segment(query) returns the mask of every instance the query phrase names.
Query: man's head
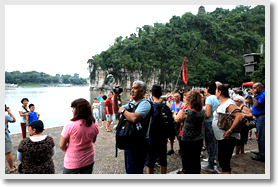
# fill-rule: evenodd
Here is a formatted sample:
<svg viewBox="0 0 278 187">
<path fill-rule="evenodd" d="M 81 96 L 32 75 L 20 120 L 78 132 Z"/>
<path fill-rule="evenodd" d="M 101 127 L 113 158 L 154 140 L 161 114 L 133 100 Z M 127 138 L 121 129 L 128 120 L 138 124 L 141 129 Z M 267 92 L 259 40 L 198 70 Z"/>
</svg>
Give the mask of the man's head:
<svg viewBox="0 0 278 187">
<path fill-rule="evenodd" d="M 29 106 L 30 112 L 34 112 L 35 111 L 35 107 L 34 104 L 29 104 Z"/>
<path fill-rule="evenodd" d="M 160 98 L 162 94 L 162 90 L 160 85 L 156 84 L 155 83 L 152 87 L 152 95 L 156 98 Z"/>
<path fill-rule="evenodd" d="M 108 95 L 108 99 L 111 99 L 113 97 L 113 93 L 111 91 Z"/>
<path fill-rule="evenodd" d="M 179 102 L 181 98 L 181 97 L 180 93 L 175 93 L 174 96 L 174 100 L 175 102 Z"/>
<path fill-rule="evenodd" d="M 253 86 L 253 90 L 257 93 L 255 94 L 259 94 L 263 89 L 263 85 L 262 84 L 258 82 L 259 83 L 255 83 Z"/>
<path fill-rule="evenodd" d="M 99 95 L 102 97 L 103 95 L 103 93 L 101 91 Z"/>
<path fill-rule="evenodd" d="M 142 99 L 144 96 L 146 92 L 146 84 L 142 81 L 134 81 L 133 84 L 131 92 L 131 95 L 134 101 L 138 101 Z"/>
</svg>

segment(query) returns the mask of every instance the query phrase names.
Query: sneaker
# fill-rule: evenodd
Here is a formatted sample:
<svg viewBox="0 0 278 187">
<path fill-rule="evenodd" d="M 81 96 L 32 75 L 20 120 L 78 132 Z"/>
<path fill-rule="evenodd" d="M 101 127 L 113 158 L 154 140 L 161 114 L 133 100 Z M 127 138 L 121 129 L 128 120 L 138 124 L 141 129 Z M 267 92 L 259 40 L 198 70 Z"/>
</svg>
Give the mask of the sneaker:
<svg viewBox="0 0 278 187">
<path fill-rule="evenodd" d="M 261 158 L 257 156 L 253 156 L 252 158 L 251 156 L 252 160 L 263 162 L 265 162 L 265 159 L 263 158 Z"/>
<path fill-rule="evenodd" d="M 159 167 L 161 166 L 159 162 L 156 162 L 155 165 Z"/>
<path fill-rule="evenodd" d="M 174 152 L 174 150 L 169 150 L 167 153 L 167 155 L 172 155 Z"/>
<path fill-rule="evenodd" d="M 251 151 L 251 153 L 256 154 L 254 155 L 259 155 L 259 152 Z"/>
<path fill-rule="evenodd" d="M 219 166 L 215 167 L 215 171 L 219 174 L 223 173 L 222 172 L 221 168 L 222 167 Z"/>
<path fill-rule="evenodd" d="M 214 170 L 214 167 L 209 165 L 205 165 L 207 166 L 202 166 L 202 169 L 205 170 Z"/>
</svg>

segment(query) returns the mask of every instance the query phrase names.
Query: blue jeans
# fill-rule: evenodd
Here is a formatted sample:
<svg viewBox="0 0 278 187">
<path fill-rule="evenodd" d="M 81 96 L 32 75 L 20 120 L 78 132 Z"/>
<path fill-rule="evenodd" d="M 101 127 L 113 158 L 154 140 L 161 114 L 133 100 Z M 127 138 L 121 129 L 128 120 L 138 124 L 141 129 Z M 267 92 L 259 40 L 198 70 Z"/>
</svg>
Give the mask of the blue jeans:
<svg viewBox="0 0 278 187">
<path fill-rule="evenodd" d="M 93 112 L 94 117 L 97 122 L 99 119 L 99 112 Z"/>
<path fill-rule="evenodd" d="M 265 115 L 263 115 L 256 118 L 256 126 L 258 134 L 258 145 L 259 153 L 258 157 L 264 159 L 265 159 Z"/>
<path fill-rule="evenodd" d="M 214 160 L 218 161 L 217 162 L 217 166 L 219 166 L 218 155 L 218 142 L 215 138 L 214 133 L 212 127 L 212 122 L 206 122 L 205 129 L 205 140 L 206 148 L 208 155 L 208 160 L 209 166 L 214 166 Z"/>
</svg>

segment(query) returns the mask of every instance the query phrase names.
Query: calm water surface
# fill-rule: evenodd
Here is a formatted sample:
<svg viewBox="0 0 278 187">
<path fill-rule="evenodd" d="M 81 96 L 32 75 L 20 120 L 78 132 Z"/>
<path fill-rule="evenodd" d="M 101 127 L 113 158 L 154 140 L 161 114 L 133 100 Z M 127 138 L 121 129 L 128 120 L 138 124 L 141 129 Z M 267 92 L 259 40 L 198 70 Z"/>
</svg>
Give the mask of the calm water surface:
<svg viewBox="0 0 278 187">
<path fill-rule="evenodd" d="M 5 90 L 5 104 L 12 109 L 11 110 L 17 121 L 16 123 L 9 123 L 9 129 L 12 134 L 17 133 L 21 133 L 20 122 L 19 109 L 21 106 L 21 99 L 25 97 L 29 99 L 29 104 L 33 103 L 35 106 L 35 111 L 39 112 L 41 116 L 40 119 L 44 122 L 45 128 L 49 128 L 53 127 L 62 126 L 72 118 L 72 109 L 70 106 L 72 101 L 79 98 L 83 98 L 87 100 L 92 103 L 94 98 L 98 96 L 100 91 L 89 91 L 89 87 L 27 87 L 23 88 L 19 87 L 20 88 L 13 88 Z M 125 99 L 129 93 L 123 93 L 123 99 Z"/>
</svg>

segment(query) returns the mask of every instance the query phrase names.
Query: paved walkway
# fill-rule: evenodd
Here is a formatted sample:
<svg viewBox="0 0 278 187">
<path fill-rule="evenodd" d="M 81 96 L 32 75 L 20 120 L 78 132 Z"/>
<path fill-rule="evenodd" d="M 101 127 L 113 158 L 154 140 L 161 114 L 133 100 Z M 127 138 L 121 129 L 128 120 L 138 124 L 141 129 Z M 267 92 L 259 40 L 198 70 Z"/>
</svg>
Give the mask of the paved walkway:
<svg viewBox="0 0 278 187">
<path fill-rule="evenodd" d="M 115 134 L 112 132 L 106 132 L 105 128 L 100 128 L 100 132 L 97 138 L 95 145 L 95 162 L 93 174 L 125 174 L 124 163 L 124 158 L 123 151 L 119 150 L 118 157 L 115 157 Z M 233 156 L 231 163 L 232 173 L 237 174 L 265 174 L 265 166 L 263 162 L 254 161 L 250 158 L 254 154 L 246 152 L 248 153 Z M 43 133 L 53 137 L 57 149 L 56 154 L 53 158 L 55 166 L 55 174 L 61 174 L 63 170 L 63 162 L 65 153 L 59 148 L 60 135 L 63 127 L 56 127 L 54 128 L 46 129 Z M 167 157 L 168 165 L 167 169 L 169 174 L 177 173 L 175 172 L 181 168 L 181 160 L 178 154 L 178 143 L 175 141 L 174 147 L 175 153 Z M 13 134 L 12 137 L 14 149 L 13 151 L 14 163 L 16 167 L 19 165 L 19 161 L 16 158 L 16 154 L 19 144 L 22 139 L 21 134 Z M 257 142 L 254 138 L 248 141 L 245 150 L 248 151 L 253 150 L 257 150 Z M 8 164 L 6 161 L 5 168 L 5 173 L 9 171 Z M 155 173 L 159 173 L 159 168 L 157 165 L 155 168 Z M 209 172 L 202 171 L 202 174 L 211 173 Z M 206 160 L 206 157 L 202 158 Z M 17 175 L 17 169 L 15 173 Z M 146 168 L 144 172 L 146 173 Z"/>
</svg>

